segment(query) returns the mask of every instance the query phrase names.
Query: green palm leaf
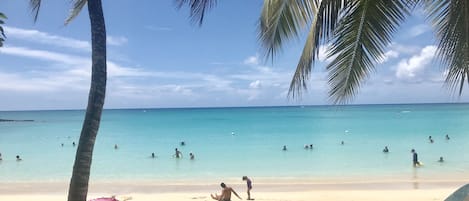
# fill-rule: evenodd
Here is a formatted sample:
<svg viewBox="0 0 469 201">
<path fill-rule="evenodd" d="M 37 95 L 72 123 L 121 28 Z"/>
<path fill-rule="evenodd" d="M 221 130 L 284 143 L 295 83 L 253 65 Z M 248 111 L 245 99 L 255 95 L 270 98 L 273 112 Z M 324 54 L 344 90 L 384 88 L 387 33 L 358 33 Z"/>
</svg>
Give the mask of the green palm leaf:
<svg viewBox="0 0 469 201">
<path fill-rule="evenodd" d="M 324 0 L 320 1 L 313 1 L 312 10 L 314 14 L 310 27 L 309 33 L 301 56 L 292 80 L 290 84 L 289 95 L 294 98 L 301 95 L 302 90 L 307 90 L 307 82 L 309 79 L 313 64 L 317 57 L 319 52 L 319 48 L 323 41 L 327 41 L 335 29 L 337 22 L 339 12 L 343 7 L 345 2 L 341 0 Z"/>
<path fill-rule="evenodd" d="M 88 0 L 74 0 L 73 2 L 73 6 L 70 10 L 70 14 L 68 18 L 65 20 L 65 24 L 67 24 L 71 22 L 80 12 L 85 5 L 86 5 L 87 1 Z"/>
<path fill-rule="evenodd" d="M 34 17 L 34 21 L 36 22 L 38 17 L 39 12 L 42 1 L 40 0 L 30 0 L 29 3 L 33 13 Z"/>
<path fill-rule="evenodd" d="M 261 42 L 262 48 L 265 52 L 266 58 L 273 58 L 282 47 L 283 43 L 298 36 L 302 28 L 306 27 L 309 21 L 311 21 L 316 1 L 310 0 L 265 0 L 260 19 L 259 20 L 259 29 L 260 31 L 259 38 Z"/>
<path fill-rule="evenodd" d="M 361 83 L 369 74 L 375 68 L 374 64 L 381 59 L 386 47 L 391 41 L 392 35 L 413 7 L 415 1 L 395 0 L 363 0 L 359 1 L 353 1 L 341 15 L 343 15 L 336 30 L 336 31 L 329 54 L 337 57 L 326 67 L 329 72 L 328 81 L 331 87 L 329 95 L 332 102 L 341 104 L 349 101 L 357 91 Z"/>
<path fill-rule="evenodd" d="M 426 11 L 432 20 L 434 29 L 439 40 L 437 55 L 440 60 L 448 69 L 445 83 L 451 90 L 456 91 L 458 88 L 461 96 L 466 78 L 469 85 L 469 2 L 466 0 L 446 0 L 432 1 L 426 0 Z"/>
<path fill-rule="evenodd" d="M 5 35 L 3 27 L 2 28 L 1 24 L 4 24 L 3 20 L 7 19 L 6 15 L 4 15 L 4 14 L 0 12 L 0 47 L 3 47 L 3 42 L 5 41 L 6 35 Z"/>
<path fill-rule="evenodd" d="M 70 10 L 70 14 L 68 18 L 65 20 L 65 24 L 67 24 L 75 18 L 80 12 L 87 2 L 87 0 L 74 0 L 73 2 L 73 6 Z M 37 21 L 38 16 L 42 1 L 43 0 L 30 0 L 29 3 L 33 13 L 34 17 L 34 21 Z"/>
<path fill-rule="evenodd" d="M 217 1 L 218 0 L 175 0 L 176 3 L 178 8 L 180 8 L 187 4 L 190 8 L 190 18 L 192 22 L 197 23 L 200 25 L 198 26 L 202 25 L 206 12 L 208 11 L 216 5 Z"/>
</svg>

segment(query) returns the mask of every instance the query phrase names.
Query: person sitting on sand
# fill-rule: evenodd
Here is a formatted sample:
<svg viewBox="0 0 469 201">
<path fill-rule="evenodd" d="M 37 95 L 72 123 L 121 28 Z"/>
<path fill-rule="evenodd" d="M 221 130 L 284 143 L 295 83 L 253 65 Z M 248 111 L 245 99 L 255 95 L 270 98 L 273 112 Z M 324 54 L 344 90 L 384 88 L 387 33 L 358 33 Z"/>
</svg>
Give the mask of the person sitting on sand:
<svg viewBox="0 0 469 201">
<path fill-rule="evenodd" d="M 287 151 L 287 148 L 285 144 L 282 149 L 283 151 Z"/>
<path fill-rule="evenodd" d="M 383 150 L 384 153 L 388 153 L 389 151 L 388 147 L 386 145 L 385 148 Z"/>
<path fill-rule="evenodd" d="M 441 163 L 445 161 L 444 160 L 443 157 L 440 157 L 438 161 L 439 162 Z"/>
<path fill-rule="evenodd" d="M 182 156 L 182 152 L 181 152 L 176 148 L 175 147 L 175 152 L 174 157 L 179 158 L 183 157 Z"/>
<path fill-rule="evenodd" d="M 22 160 L 18 154 L 16 157 L 16 161 L 21 161 Z"/>
<path fill-rule="evenodd" d="M 243 176 L 242 179 L 244 181 L 246 181 L 247 187 L 247 193 L 248 197 L 247 200 L 255 200 L 250 197 L 250 191 L 252 188 L 252 182 L 247 176 Z"/>
<path fill-rule="evenodd" d="M 221 183 L 220 186 L 222 187 L 222 191 L 221 195 L 214 194 L 216 195 L 211 194 L 212 199 L 220 201 L 231 201 L 231 195 L 232 191 L 241 201 L 242 199 L 231 187 L 227 187 L 224 183 Z"/>
</svg>

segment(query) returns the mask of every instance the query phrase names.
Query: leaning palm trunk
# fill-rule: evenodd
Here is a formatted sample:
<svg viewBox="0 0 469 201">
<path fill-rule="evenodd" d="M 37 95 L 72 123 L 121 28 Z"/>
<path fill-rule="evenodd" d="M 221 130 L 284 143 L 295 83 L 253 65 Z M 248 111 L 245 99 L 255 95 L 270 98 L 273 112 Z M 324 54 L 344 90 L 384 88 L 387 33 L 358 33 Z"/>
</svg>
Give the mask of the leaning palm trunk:
<svg viewBox="0 0 469 201">
<path fill-rule="evenodd" d="M 91 25 L 92 47 L 92 72 L 91 85 L 85 119 L 83 125 L 78 146 L 69 189 L 68 201 L 86 201 L 93 150 L 99 126 L 104 103 L 106 86 L 106 35 L 104 18 L 102 9 L 101 0 L 88 0 L 88 8 Z"/>
</svg>

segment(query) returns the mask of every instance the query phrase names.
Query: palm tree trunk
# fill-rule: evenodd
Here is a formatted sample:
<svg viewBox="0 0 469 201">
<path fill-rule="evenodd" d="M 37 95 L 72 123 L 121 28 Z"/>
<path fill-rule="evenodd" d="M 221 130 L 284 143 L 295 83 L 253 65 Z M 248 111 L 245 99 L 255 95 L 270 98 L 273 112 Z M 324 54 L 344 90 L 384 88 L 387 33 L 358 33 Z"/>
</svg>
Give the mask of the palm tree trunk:
<svg viewBox="0 0 469 201">
<path fill-rule="evenodd" d="M 92 47 L 92 72 L 91 85 L 85 119 L 83 125 L 78 146 L 69 189 L 68 201 L 86 201 L 93 150 L 99 126 L 104 103 L 106 87 L 106 36 L 105 25 L 102 7 L 101 0 L 87 0 L 88 8 L 91 25 Z"/>
</svg>

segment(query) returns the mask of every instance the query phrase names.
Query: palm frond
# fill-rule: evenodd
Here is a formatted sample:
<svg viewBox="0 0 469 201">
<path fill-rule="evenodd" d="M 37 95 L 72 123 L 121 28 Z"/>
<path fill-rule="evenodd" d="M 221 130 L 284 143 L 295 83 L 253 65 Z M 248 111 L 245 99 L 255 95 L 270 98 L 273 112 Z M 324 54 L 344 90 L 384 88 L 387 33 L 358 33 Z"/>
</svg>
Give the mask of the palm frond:
<svg viewBox="0 0 469 201">
<path fill-rule="evenodd" d="M 40 0 L 30 0 L 29 2 L 32 12 L 34 16 L 34 22 L 36 22 L 38 17 L 39 12 L 41 4 L 42 1 Z"/>
<path fill-rule="evenodd" d="M 216 5 L 217 1 L 218 0 L 175 0 L 177 7 L 180 8 L 187 4 L 190 8 L 190 18 L 192 22 L 197 23 L 201 26 L 203 22 L 206 12 L 208 11 Z"/>
<path fill-rule="evenodd" d="M 337 56 L 327 67 L 329 74 L 328 81 L 331 87 L 328 95 L 334 104 L 342 104 L 351 100 L 358 90 L 362 81 L 367 78 L 371 71 L 375 69 L 375 64 L 381 59 L 386 47 L 391 41 L 392 35 L 403 21 L 415 4 L 413 0 L 364 0 L 360 1 L 355 1 L 344 10 L 340 21 L 335 33 L 330 51 L 330 55 Z"/>
<path fill-rule="evenodd" d="M 3 20 L 7 19 L 6 15 L 4 15 L 4 14 L 0 12 L 0 43 L 0 47 L 3 47 L 3 42 L 5 41 L 6 35 L 5 35 L 3 27 L 1 25 L 5 23 L 4 22 Z"/>
<path fill-rule="evenodd" d="M 70 10 L 70 12 L 69 17 L 65 20 L 65 24 L 69 24 L 80 12 L 85 5 L 86 5 L 87 1 L 88 0 L 73 0 L 73 6 Z"/>
<path fill-rule="evenodd" d="M 297 38 L 301 32 L 312 19 L 314 6 L 315 1 L 309 0 L 264 0 L 261 16 L 259 20 L 259 39 L 261 43 L 262 50 L 264 51 L 265 58 L 273 58 L 280 49 L 284 43 L 293 38 Z"/>
<path fill-rule="evenodd" d="M 445 82 L 445 85 L 453 91 L 458 91 L 459 95 L 462 95 L 464 85 L 466 78 L 469 85 L 469 2 L 466 0 L 446 0 L 432 1 L 426 0 L 426 11 L 432 21 L 439 43 L 437 51 L 437 57 L 448 70 Z"/>
<path fill-rule="evenodd" d="M 301 96 L 302 90 L 307 90 L 307 81 L 309 80 L 311 71 L 314 63 L 318 55 L 320 45 L 325 41 L 327 41 L 335 29 L 340 11 L 347 2 L 340 0 L 314 0 L 312 6 L 312 10 L 314 15 L 303 51 L 290 85 L 289 92 L 289 96 L 293 97 L 293 98 Z"/>
</svg>

